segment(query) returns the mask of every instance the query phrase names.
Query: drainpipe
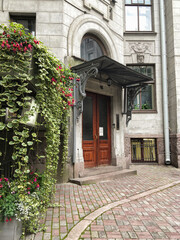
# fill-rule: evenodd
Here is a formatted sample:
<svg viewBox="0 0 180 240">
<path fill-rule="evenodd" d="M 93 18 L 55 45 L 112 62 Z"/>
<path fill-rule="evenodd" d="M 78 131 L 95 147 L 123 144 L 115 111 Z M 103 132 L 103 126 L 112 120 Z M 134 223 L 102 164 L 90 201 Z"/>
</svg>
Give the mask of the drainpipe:
<svg viewBox="0 0 180 240">
<path fill-rule="evenodd" d="M 77 117 L 76 110 L 76 89 L 77 91 L 76 86 L 76 80 L 74 77 L 74 92 L 73 90 L 74 94 L 74 97 L 75 103 L 73 107 L 73 161 L 72 159 L 73 163 L 73 178 L 75 173 L 74 167 L 76 160 L 76 124 L 77 126 L 76 122 L 77 124 L 76 115 Z"/>
<path fill-rule="evenodd" d="M 164 0 L 160 0 L 160 17 L 161 35 L 161 49 L 162 67 L 162 72 L 163 90 L 163 111 L 164 125 L 164 129 L 165 147 L 165 164 L 170 164 L 171 162 L 170 157 L 170 153 L 169 134 L 169 125 L 168 106 L 168 97 L 167 72 L 167 61 L 166 42 L 165 23 L 165 13 Z"/>
</svg>

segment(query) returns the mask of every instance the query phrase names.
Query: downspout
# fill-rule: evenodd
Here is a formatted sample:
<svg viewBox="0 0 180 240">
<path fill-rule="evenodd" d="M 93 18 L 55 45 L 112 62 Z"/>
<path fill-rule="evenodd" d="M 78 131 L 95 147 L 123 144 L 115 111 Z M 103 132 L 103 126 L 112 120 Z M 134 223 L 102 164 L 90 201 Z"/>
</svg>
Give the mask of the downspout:
<svg viewBox="0 0 180 240">
<path fill-rule="evenodd" d="M 73 179 L 75 176 L 75 171 L 74 167 L 76 160 L 76 127 L 77 123 L 76 125 L 77 121 L 76 116 L 77 116 L 76 109 L 76 90 L 77 92 L 76 85 L 76 80 L 74 77 L 74 99 L 75 103 L 73 107 L 73 160 L 72 158 L 73 164 Z"/>
<path fill-rule="evenodd" d="M 170 156 L 170 152 L 169 133 L 169 124 L 168 105 L 168 89 L 167 80 L 168 82 L 167 75 L 167 61 L 166 42 L 165 23 L 165 13 L 164 0 L 160 0 L 160 13 L 161 39 L 161 50 L 162 68 L 162 72 L 163 90 L 163 111 L 164 125 L 164 129 L 165 147 L 165 164 L 169 164 L 171 163 Z"/>
</svg>

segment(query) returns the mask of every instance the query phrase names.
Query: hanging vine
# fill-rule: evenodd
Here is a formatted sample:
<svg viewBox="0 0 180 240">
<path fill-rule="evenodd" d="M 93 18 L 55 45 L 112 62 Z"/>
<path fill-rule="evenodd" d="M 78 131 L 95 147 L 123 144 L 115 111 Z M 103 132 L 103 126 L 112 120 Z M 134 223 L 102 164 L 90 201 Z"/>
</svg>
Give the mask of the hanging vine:
<svg viewBox="0 0 180 240">
<path fill-rule="evenodd" d="M 1 214 L 9 218 L 15 215 L 17 219 L 21 220 L 24 228 L 24 232 L 34 232 L 38 230 L 39 216 L 46 210 L 53 192 L 59 158 L 60 134 L 64 134 L 62 161 L 64 163 L 67 156 L 67 118 L 70 108 L 74 104 L 73 95 L 73 80 L 76 76 L 72 74 L 71 70 L 53 56 L 43 44 L 35 39 L 31 34 L 26 34 L 23 26 L 16 23 L 10 23 L 10 26 L 0 25 L 0 30 L 3 30 L 0 34 L 0 108 L 0 145 L 2 146 L 0 150 L 1 163 L 3 164 L 10 158 L 13 163 L 11 166 L 14 170 L 13 179 L 8 186 L 10 189 L 10 197 L 13 193 L 15 207 L 13 212 L 8 211 L 2 207 Z M 34 151 L 33 147 L 40 141 L 38 138 L 38 129 L 42 124 L 45 129 L 46 146 L 45 149 L 45 170 L 42 176 L 31 172 L 29 152 Z M 28 125 L 30 117 L 36 116 L 37 112 L 44 119 L 33 127 Z M 7 193 L 0 184 L 0 206 L 3 206 L 7 198 Z M 32 107 L 32 97 L 35 98 L 35 103 Z M 6 182 L 6 178 L 2 176 L 1 180 Z M 32 184 L 36 184 L 32 191 Z M 35 66 L 31 66 L 33 62 Z"/>
</svg>

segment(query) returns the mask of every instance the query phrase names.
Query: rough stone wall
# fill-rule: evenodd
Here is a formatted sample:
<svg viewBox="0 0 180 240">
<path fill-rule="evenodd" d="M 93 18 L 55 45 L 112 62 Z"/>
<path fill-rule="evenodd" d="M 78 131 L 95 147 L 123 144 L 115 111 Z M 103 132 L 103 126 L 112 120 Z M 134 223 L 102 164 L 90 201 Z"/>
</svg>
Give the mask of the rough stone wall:
<svg viewBox="0 0 180 240">
<path fill-rule="evenodd" d="M 171 142 L 171 157 L 172 165 L 176 167 L 180 168 L 180 135 L 172 135 L 170 136 Z"/>
<path fill-rule="evenodd" d="M 179 122 L 180 116 L 180 74 L 179 70 L 180 64 L 180 15 L 179 17 L 180 2 L 173 0 L 171 1 L 165 1 L 166 13 L 166 27 L 167 49 L 168 76 L 169 104 L 169 115 L 170 135 L 171 157 L 172 164 L 177 167 L 180 167 L 180 142 L 179 138 L 180 130 L 180 120 Z"/>
</svg>

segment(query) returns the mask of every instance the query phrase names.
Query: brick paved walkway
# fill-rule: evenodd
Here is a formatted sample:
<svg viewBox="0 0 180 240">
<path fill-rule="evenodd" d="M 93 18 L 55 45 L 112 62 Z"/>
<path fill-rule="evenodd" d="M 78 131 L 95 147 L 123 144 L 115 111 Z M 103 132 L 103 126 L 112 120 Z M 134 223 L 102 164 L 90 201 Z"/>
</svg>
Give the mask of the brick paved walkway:
<svg viewBox="0 0 180 240">
<path fill-rule="evenodd" d="M 82 220 L 91 213 L 98 209 L 102 208 L 104 212 L 97 216 L 97 219 L 87 220 L 87 228 L 83 233 L 79 228 L 80 234 L 79 239 L 90 240 L 102 240 L 107 239 L 111 240 L 126 239 L 172 239 L 180 240 L 180 184 L 174 184 L 174 186 L 166 188 L 160 191 L 155 192 L 143 197 L 142 193 L 146 193 L 147 191 L 179 181 L 180 182 L 180 170 L 170 166 L 144 165 L 131 166 L 132 169 L 137 169 L 138 173 L 137 175 L 125 177 L 116 180 L 112 180 L 84 186 L 79 186 L 69 183 L 57 185 L 57 189 L 55 197 L 55 202 L 60 204 L 62 207 L 53 208 L 49 208 L 46 215 L 45 223 L 47 227 L 46 232 L 26 237 L 26 240 L 55 240 L 66 239 L 68 232 L 73 231 L 75 225 L 81 227 Z M 113 203 L 118 203 L 119 200 L 125 203 L 116 206 L 108 208 Z M 141 196 L 138 198 L 133 200 L 132 196 Z M 131 197 L 131 201 L 127 202 L 125 201 Z M 72 240 L 77 239 L 71 235 Z"/>
</svg>

